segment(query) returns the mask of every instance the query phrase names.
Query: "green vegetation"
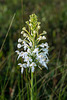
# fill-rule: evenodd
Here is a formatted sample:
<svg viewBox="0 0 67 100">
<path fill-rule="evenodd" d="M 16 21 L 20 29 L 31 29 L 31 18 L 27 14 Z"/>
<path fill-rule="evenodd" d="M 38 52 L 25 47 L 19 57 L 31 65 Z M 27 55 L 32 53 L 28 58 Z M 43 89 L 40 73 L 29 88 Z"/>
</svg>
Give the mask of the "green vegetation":
<svg viewBox="0 0 67 100">
<path fill-rule="evenodd" d="M 41 23 L 41 28 L 40 32 L 42 32 L 44 30 L 48 31 L 47 32 L 47 39 L 49 46 L 49 60 L 48 69 L 47 71 L 44 67 L 41 71 L 38 67 L 35 71 L 33 76 L 34 80 L 34 100 L 66 100 L 67 98 L 67 57 L 67 45 L 66 47 L 67 41 L 67 1 L 65 0 L 24 0 L 0 0 L 0 100 L 30 100 L 30 73 L 28 73 L 28 70 L 24 70 L 24 72 L 25 73 L 21 74 L 19 66 L 18 67 L 17 55 L 15 52 L 17 48 L 17 41 L 20 36 L 20 33 L 23 26 L 25 26 L 25 21 L 29 19 L 29 15 L 33 13 L 35 13 L 38 17 L 38 18 Z"/>
</svg>

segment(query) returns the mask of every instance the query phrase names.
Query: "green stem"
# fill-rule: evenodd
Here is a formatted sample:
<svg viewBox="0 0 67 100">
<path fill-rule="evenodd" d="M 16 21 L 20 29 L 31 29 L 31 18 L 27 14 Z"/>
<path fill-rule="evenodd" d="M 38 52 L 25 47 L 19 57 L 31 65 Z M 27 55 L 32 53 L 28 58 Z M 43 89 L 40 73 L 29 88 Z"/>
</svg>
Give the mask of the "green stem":
<svg viewBox="0 0 67 100">
<path fill-rule="evenodd" d="M 29 91 L 28 80 L 27 74 L 27 70 L 26 68 L 26 72 L 27 84 L 27 100 L 29 100 Z"/>
<path fill-rule="evenodd" d="M 31 100 L 33 100 L 33 96 L 34 92 L 33 89 L 33 73 L 31 69 Z"/>
</svg>

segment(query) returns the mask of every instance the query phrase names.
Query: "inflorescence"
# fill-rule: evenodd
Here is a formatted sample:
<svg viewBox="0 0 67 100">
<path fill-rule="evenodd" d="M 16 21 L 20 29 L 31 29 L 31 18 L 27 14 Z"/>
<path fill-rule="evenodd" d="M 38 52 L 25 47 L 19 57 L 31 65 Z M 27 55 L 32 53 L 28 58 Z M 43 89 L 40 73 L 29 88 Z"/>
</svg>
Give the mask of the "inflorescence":
<svg viewBox="0 0 67 100">
<path fill-rule="evenodd" d="M 22 31 L 21 33 L 24 38 L 24 39 L 19 38 L 18 40 L 18 44 L 17 47 L 19 50 L 20 51 L 16 50 L 16 51 L 18 55 L 18 56 L 17 60 L 18 59 L 21 57 L 23 60 L 23 64 L 21 63 L 17 64 L 21 67 L 21 73 L 23 73 L 24 69 L 24 68 L 28 68 L 32 70 L 33 73 L 36 67 L 39 67 L 41 70 L 43 66 L 47 68 L 48 70 L 47 64 L 49 60 L 48 59 L 48 49 L 49 47 L 47 42 L 44 43 L 45 39 L 46 41 L 46 37 L 45 34 L 46 36 L 46 31 L 42 31 L 44 32 L 40 34 L 39 35 L 40 25 L 42 23 L 38 22 L 37 16 L 35 14 L 31 14 L 33 15 L 30 15 L 30 20 L 28 21 L 26 21 L 27 26 L 28 24 L 28 31 L 25 26 L 24 28 L 23 26 Z M 25 49 L 22 51 L 21 48 Z"/>
</svg>

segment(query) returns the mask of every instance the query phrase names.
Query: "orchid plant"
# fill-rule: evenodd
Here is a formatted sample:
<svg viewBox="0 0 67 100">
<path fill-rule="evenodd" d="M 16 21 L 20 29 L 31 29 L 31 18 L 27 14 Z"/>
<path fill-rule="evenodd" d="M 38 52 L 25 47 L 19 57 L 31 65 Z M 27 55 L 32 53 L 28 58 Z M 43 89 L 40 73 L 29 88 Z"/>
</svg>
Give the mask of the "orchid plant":
<svg viewBox="0 0 67 100">
<path fill-rule="evenodd" d="M 31 100 L 35 100 L 33 98 L 33 92 L 34 94 L 33 89 L 33 72 L 34 72 L 36 67 L 39 67 L 41 70 L 43 66 L 44 67 L 48 69 L 47 64 L 49 60 L 48 57 L 48 49 L 49 47 L 47 42 L 44 43 L 45 40 L 46 42 L 46 38 L 45 34 L 46 36 L 46 31 L 44 31 L 41 33 L 39 33 L 40 28 L 40 24 L 42 23 L 38 22 L 37 16 L 35 14 L 31 14 L 33 15 L 30 15 L 30 17 L 29 21 L 26 21 L 27 26 L 28 26 L 26 30 L 26 27 L 23 27 L 21 33 L 22 37 L 24 37 L 24 39 L 20 38 L 18 40 L 18 44 L 17 46 L 19 50 L 20 48 L 19 52 L 17 49 L 16 51 L 18 55 L 18 56 L 17 60 L 18 59 L 21 57 L 23 59 L 23 63 L 21 63 L 17 64 L 21 67 L 21 73 L 23 73 L 24 69 L 27 68 L 30 70 L 31 70 Z M 21 48 L 25 49 L 22 51 Z"/>
</svg>

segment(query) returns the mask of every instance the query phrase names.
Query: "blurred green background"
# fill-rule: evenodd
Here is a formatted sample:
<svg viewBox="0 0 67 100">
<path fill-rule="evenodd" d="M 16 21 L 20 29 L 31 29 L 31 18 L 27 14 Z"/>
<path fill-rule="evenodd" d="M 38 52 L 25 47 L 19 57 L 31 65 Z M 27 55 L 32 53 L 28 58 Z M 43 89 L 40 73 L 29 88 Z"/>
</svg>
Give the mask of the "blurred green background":
<svg viewBox="0 0 67 100">
<path fill-rule="evenodd" d="M 20 74 L 20 69 L 17 65 L 18 61 L 17 60 L 17 55 L 15 52 L 15 51 L 17 48 L 17 41 L 20 36 L 20 32 L 21 32 L 23 26 L 25 26 L 25 20 L 26 22 L 29 18 L 29 15 L 33 13 L 35 13 L 38 17 L 38 19 L 41 23 L 41 28 L 40 32 L 42 32 L 44 30 L 48 31 L 47 32 L 47 41 L 49 45 L 49 60 L 50 60 L 48 65 L 49 69 L 48 71 L 45 69 L 42 70 L 38 69 L 37 68 L 34 74 L 34 81 L 35 79 L 35 75 L 36 77 L 37 84 L 34 95 L 38 98 L 33 100 L 67 100 L 66 97 L 67 99 L 67 0 L 10 0 L 0 0 L 0 100 L 27 100 L 27 92 L 27 88 L 24 88 L 29 84 L 28 79 L 29 81 L 30 74 L 29 74 L 25 71 L 23 75 Z M 30 100 L 29 98 L 28 100 Z M 21 91 L 23 92 L 20 92 Z M 31 93 L 28 93 L 29 94 Z"/>
</svg>

